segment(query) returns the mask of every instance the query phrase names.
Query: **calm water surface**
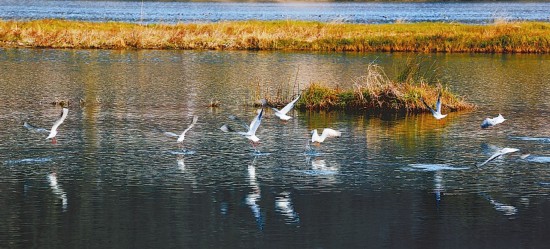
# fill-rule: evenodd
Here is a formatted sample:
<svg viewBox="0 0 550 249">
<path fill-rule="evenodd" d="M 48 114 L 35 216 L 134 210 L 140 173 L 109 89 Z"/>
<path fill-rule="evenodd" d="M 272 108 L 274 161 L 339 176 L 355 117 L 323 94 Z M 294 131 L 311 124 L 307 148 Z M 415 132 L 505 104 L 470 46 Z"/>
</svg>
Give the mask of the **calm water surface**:
<svg viewBox="0 0 550 249">
<path fill-rule="evenodd" d="M 243 138 L 222 133 L 218 128 L 233 114 L 247 121 L 253 118 L 255 109 L 243 105 L 255 98 L 257 84 L 273 93 L 278 86 L 296 82 L 302 87 L 312 82 L 351 87 L 352 80 L 364 74 L 368 64 L 374 61 L 383 66 L 390 77 L 394 77 L 396 68 L 414 54 L 349 54 L 256 52 L 132 51 L 0 49 L 0 236 L 0 248 L 112 248 L 251 247 L 356 248 L 372 247 L 465 248 L 544 248 L 549 244 L 550 204 L 550 57 L 546 55 L 486 55 L 452 54 L 424 55 L 425 60 L 436 65 L 447 86 L 480 107 L 475 111 L 450 114 L 438 122 L 430 115 L 371 115 L 359 113 L 292 111 L 293 119 L 286 123 L 281 122 L 268 110 L 259 130 L 261 156 L 254 156 L 250 145 Z M 86 105 L 71 104 L 68 119 L 60 126 L 57 144 L 51 144 L 43 134 L 31 133 L 22 126 L 25 121 L 48 129 L 61 111 L 48 103 L 57 99 L 84 100 Z M 342 137 L 328 140 L 315 150 L 321 153 L 316 156 L 303 155 L 311 129 L 330 127 L 342 131 Z M 198 124 L 186 135 L 185 147 L 195 154 L 179 155 L 175 140 L 163 136 L 161 130 L 180 132 L 187 127 L 193 114 L 199 116 Z M 524 160 L 515 155 L 493 161 L 481 168 L 474 166 L 490 156 L 497 147 L 515 147 L 532 154 Z M 484 118 L 502 113 L 508 120 L 493 129 L 482 130 L 478 127 Z M 219 109 L 206 107 L 212 98 L 221 102 Z"/>
<path fill-rule="evenodd" d="M 32 19 L 55 18 L 92 21 L 115 21 L 153 23 L 200 22 L 212 22 L 228 20 L 282 20 L 293 19 L 330 22 L 332 21 L 358 23 L 390 23 L 398 21 L 413 22 L 433 21 L 475 23 L 491 23 L 495 20 L 525 20 L 550 21 L 550 5 L 549 1 L 533 2 L 481 2 L 443 3 L 371 3 L 338 2 L 304 3 L 212 2 L 131 1 L 79 1 L 5 0 L 0 2 L 0 19 Z"/>
</svg>

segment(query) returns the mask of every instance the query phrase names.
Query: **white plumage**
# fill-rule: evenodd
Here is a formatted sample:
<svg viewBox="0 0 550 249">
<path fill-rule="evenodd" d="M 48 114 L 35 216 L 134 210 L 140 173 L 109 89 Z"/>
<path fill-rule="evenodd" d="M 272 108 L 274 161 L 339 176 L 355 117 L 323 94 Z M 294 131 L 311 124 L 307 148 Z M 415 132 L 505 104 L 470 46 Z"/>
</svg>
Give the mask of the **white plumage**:
<svg viewBox="0 0 550 249">
<path fill-rule="evenodd" d="M 447 116 L 447 114 L 443 115 L 442 113 L 441 115 L 441 95 L 438 95 L 438 98 L 436 104 L 436 110 L 435 110 L 428 105 L 424 100 L 425 99 L 421 99 L 424 104 L 431 112 L 434 117 L 439 120 Z"/>
<path fill-rule="evenodd" d="M 519 151 L 519 149 L 513 148 L 505 148 L 501 149 L 496 152 L 490 157 L 487 160 L 477 166 L 482 166 L 491 161 L 501 156 L 506 154 L 515 152 Z"/>
<path fill-rule="evenodd" d="M 505 120 L 501 114 L 500 113 L 497 117 L 493 118 L 486 118 L 483 122 L 482 121 L 481 128 L 487 128 L 501 123 L 505 121 Z"/>
<path fill-rule="evenodd" d="M 294 107 L 295 103 L 299 100 L 300 96 L 299 94 L 294 100 L 289 103 L 283 108 L 280 110 L 279 110 L 275 108 L 271 108 L 275 111 L 275 115 L 281 119 L 282 120 L 286 120 L 284 121 L 291 119 L 292 117 L 287 115 L 288 112 Z"/>
<path fill-rule="evenodd" d="M 337 137 L 341 136 L 341 132 L 329 128 L 325 128 L 320 136 L 319 136 L 317 131 L 316 129 L 312 131 L 312 135 L 311 142 L 313 143 L 315 142 L 322 143 L 326 138 L 331 137 Z"/>
<path fill-rule="evenodd" d="M 46 139 L 54 138 L 57 134 L 57 128 L 63 123 L 66 118 L 68 114 L 68 108 L 63 108 L 62 113 L 59 119 L 55 121 L 50 131 L 50 133 Z"/>
<path fill-rule="evenodd" d="M 187 129 L 186 129 L 179 135 L 176 134 L 171 132 L 165 132 L 164 134 L 168 136 L 174 137 L 178 137 L 177 142 L 178 143 L 183 143 L 183 142 L 185 138 L 185 134 L 196 124 L 198 120 L 198 116 L 193 116 L 193 119 L 191 123 L 188 127 Z"/>
<path fill-rule="evenodd" d="M 239 134 L 245 137 L 255 143 L 259 142 L 260 139 L 255 135 L 258 128 L 261 123 L 261 121 L 263 114 L 264 109 L 263 108 L 258 110 L 258 112 L 257 116 L 253 119 L 248 127 L 245 126 L 247 125 L 242 125 L 248 129 L 246 132 L 236 132 Z M 224 124 L 220 129 L 225 132 L 234 132 L 234 130 L 230 127 L 228 125 Z M 237 119 L 236 117 L 232 117 L 232 119 Z"/>
</svg>

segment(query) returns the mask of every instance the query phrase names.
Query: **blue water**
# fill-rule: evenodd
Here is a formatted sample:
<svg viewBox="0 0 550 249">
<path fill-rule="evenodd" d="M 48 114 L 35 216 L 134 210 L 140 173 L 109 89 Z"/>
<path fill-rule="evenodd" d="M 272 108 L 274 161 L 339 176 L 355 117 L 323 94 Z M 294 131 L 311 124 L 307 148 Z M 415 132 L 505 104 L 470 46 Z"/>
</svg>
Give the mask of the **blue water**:
<svg viewBox="0 0 550 249">
<path fill-rule="evenodd" d="M 0 19 L 37 19 L 52 18 L 93 21 L 114 21 L 148 23 L 207 22 L 214 22 L 230 20 L 283 20 L 292 19 L 331 22 L 370 23 L 418 22 L 430 21 L 472 23 L 491 23 L 497 20 L 515 21 L 519 20 L 550 21 L 550 2 L 484 2 L 420 3 L 367 3 L 345 2 L 291 3 L 214 2 L 122 1 L 29 1 L 5 0 L 0 2 Z"/>
</svg>

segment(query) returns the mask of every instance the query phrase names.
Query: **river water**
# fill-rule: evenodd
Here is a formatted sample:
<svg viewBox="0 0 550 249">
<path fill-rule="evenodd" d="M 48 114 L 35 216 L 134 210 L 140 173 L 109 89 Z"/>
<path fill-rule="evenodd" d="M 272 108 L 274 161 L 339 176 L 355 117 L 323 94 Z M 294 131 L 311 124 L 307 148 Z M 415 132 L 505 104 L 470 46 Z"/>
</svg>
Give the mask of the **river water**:
<svg viewBox="0 0 550 249">
<path fill-rule="evenodd" d="M 33 19 L 54 18 L 74 20 L 99 21 L 114 21 L 148 23 L 207 22 L 214 22 L 228 20 L 284 20 L 291 19 L 330 22 L 371 23 L 417 22 L 429 21 L 475 23 L 479 24 L 492 23 L 496 20 L 518 21 L 522 20 L 541 21 L 550 21 L 550 2 L 546 1 L 536 2 L 463 2 L 397 3 L 388 3 L 372 2 L 368 3 L 346 2 L 275 3 L 257 2 L 198 2 L 148 1 L 80 1 L 4 0 L 0 3 L 0 19 Z"/>
<path fill-rule="evenodd" d="M 364 113 L 291 111 L 293 119 L 283 124 L 268 109 L 258 131 L 262 155 L 256 156 L 245 138 L 219 131 L 221 124 L 234 122 L 227 115 L 234 115 L 248 121 L 253 119 L 256 110 L 248 105 L 253 101 L 256 86 L 273 91 L 280 85 L 305 85 L 314 82 L 345 88 L 357 77 L 363 75 L 369 63 L 377 62 L 393 78 L 398 65 L 416 55 L 395 53 L 389 54 L 186 51 L 140 51 L 0 49 L 0 206 L 0 248 L 182 248 L 258 247 L 345 248 L 383 247 L 456 248 L 544 248 L 550 241 L 547 235 L 550 222 L 550 67 L 548 55 L 509 55 L 437 54 L 423 55 L 425 61 L 439 69 L 441 79 L 454 91 L 480 107 L 474 111 L 454 113 L 439 121 L 428 115 L 371 115 Z M 56 145 L 45 139 L 46 134 L 33 133 L 23 127 L 24 121 L 43 128 L 50 128 L 62 109 L 49 103 L 63 98 L 72 100 L 67 119 L 60 127 Z M 342 137 L 328 140 L 315 149 L 319 154 L 313 156 L 304 154 L 311 130 L 326 127 L 341 130 Z M 185 147 L 190 153 L 182 154 L 174 139 L 164 136 L 162 131 L 180 132 L 187 127 L 193 114 L 199 116 L 198 123 L 185 136 Z M 476 167 L 496 150 L 505 147 L 517 148 L 531 155 L 523 159 L 516 153 Z M 481 120 L 501 113 L 508 120 L 488 130 L 480 129 Z M 221 102 L 218 108 L 206 107 L 212 99 Z"/>
</svg>

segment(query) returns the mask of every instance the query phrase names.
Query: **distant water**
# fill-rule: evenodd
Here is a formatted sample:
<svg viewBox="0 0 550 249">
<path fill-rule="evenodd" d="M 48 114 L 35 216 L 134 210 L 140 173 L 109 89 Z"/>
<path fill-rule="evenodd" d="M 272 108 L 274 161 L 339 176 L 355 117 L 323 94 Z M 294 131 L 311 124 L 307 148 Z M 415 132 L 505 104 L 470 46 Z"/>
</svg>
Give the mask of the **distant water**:
<svg viewBox="0 0 550 249">
<path fill-rule="evenodd" d="M 291 3 L 212 2 L 201 2 L 103 1 L 38 1 L 0 0 L 0 19 L 35 19 L 54 18 L 74 20 L 97 21 L 113 21 L 151 23 L 208 22 L 243 20 L 284 20 L 291 19 L 330 22 L 367 23 L 420 22 L 449 22 L 476 23 L 480 24 L 491 23 L 497 20 L 512 20 L 550 21 L 550 2 L 480 2 L 472 3 L 468 2 L 454 3 L 357 3 L 353 2 Z"/>
</svg>

